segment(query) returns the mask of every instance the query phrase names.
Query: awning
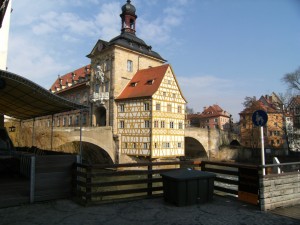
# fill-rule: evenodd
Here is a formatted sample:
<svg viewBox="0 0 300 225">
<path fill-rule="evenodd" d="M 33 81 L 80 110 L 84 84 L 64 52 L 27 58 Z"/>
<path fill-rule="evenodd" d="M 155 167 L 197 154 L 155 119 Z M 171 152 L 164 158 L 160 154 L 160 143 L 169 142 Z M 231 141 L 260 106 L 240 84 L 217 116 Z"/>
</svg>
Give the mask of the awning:
<svg viewBox="0 0 300 225">
<path fill-rule="evenodd" d="M 82 105 L 66 100 L 66 99 L 54 94 L 33 82 L 25 78 L 15 74 L 6 71 L 0 70 L 0 114 L 2 114 L 19 119 L 30 119 L 32 118 L 55 114 L 72 110 L 83 109 L 87 109 L 87 106 Z"/>
</svg>

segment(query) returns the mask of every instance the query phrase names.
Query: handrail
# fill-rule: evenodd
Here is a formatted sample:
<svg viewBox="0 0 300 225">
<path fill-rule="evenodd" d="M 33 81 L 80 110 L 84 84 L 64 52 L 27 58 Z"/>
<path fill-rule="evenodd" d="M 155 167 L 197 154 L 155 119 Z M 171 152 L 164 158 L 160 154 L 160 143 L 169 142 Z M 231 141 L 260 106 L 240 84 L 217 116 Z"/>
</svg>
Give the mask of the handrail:
<svg viewBox="0 0 300 225">
<path fill-rule="evenodd" d="M 296 165 L 300 165 L 300 162 L 290 162 L 286 163 L 273 164 L 259 165 L 260 168 L 274 167 L 283 166 Z"/>
</svg>

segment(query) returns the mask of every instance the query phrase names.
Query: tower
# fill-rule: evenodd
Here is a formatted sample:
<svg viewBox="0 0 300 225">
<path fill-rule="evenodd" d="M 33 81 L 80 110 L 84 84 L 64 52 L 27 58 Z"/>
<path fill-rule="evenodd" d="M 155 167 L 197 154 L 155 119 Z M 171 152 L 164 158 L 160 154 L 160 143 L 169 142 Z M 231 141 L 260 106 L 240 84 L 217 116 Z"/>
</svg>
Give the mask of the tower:
<svg viewBox="0 0 300 225">
<path fill-rule="evenodd" d="M 153 51 L 151 46 L 146 44 L 144 41 L 136 36 L 136 21 L 137 17 L 136 12 L 136 8 L 132 5 L 130 0 L 128 0 L 121 8 L 122 11 L 120 15 L 121 19 L 121 34 L 113 38 L 109 42 L 99 39 L 92 50 L 87 56 L 91 59 L 91 66 L 92 72 L 91 76 L 90 89 L 91 116 L 92 126 L 112 126 L 114 135 L 117 133 L 117 117 L 116 119 L 117 109 L 115 100 L 119 95 L 137 71 L 146 68 L 159 66 L 167 62 L 157 52 Z"/>
<path fill-rule="evenodd" d="M 122 8 L 122 12 L 120 15 L 122 21 L 122 25 L 121 32 L 128 32 L 134 34 L 135 34 L 135 28 L 137 15 L 135 14 L 136 10 L 134 6 L 132 5 L 130 0 L 127 0 L 127 2 Z"/>
</svg>

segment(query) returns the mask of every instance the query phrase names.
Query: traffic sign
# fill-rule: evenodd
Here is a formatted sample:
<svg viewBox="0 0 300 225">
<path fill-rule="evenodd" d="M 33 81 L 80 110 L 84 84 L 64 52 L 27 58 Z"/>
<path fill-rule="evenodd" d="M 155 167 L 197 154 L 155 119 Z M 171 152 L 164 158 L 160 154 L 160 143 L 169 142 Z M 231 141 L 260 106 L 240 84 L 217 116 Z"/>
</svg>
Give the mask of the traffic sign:
<svg viewBox="0 0 300 225">
<path fill-rule="evenodd" d="M 266 112 L 262 110 L 258 110 L 254 112 L 252 116 L 252 121 L 255 126 L 263 126 L 267 123 L 268 119 L 268 116 Z"/>
</svg>

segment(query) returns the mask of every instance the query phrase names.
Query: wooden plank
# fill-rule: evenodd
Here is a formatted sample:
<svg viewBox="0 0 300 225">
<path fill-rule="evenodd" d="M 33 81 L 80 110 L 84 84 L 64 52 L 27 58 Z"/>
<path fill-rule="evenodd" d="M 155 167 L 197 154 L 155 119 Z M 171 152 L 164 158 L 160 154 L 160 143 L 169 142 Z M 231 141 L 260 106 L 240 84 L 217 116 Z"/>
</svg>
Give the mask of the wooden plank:
<svg viewBox="0 0 300 225">
<path fill-rule="evenodd" d="M 37 174 L 44 173 L 52 173 L 68 171 L 71 175 L 72 171 L 72 167 L 67 165 L 66 166 L 48 167 L 42 167 L 36 168 L 36 172 Z"/>
<path fill-rule="evenodd" d="M 238 176 L 239 172 L 238 174 L 238 171 L 232 171 L 220 169 L 209 168 L 205 168 L 205 171 L 210 172 L 212 172 L 222 174 L 231 175 Z"/>
<path fill-rule="evenodd" d="M 76 157 L 74 156 L 53 156 L 37 156 L 36 159 L 36 166 L 37 170 L 39 168 L 57 167 L 72 166 L 76 161 Z"/>
<path fill-rule="evenodd" d="M 162 191 L 163 189 L 163 187 L 154 187 L 150 190 L 147 188 L 131 189 L 121 190 L 113 191 L 97 192 L 93 192 L 91 193 L 92 197 L 103 196 L 118 195 L 133 194 L 137 193 L 141 193 L 145 192 L 147 195 L 148 191 L 150 191 L 154 192 L 155 191 Z"/>
<path fill-rule="evenodd" d="M 216 190 L 227 193 L 237 195 L 238 193 L 238 191 L 236 190 L 226 188 L 218 186 L 214 186 L 214 190 Z"/>
<path fill-rule="evenodd" d="M 229 184 L 238 185 L 239 183 L 239 181 L 230 179 L 223 178 L 217 177 L 216 176 L 214 180 L 222 183 Z"/>
<path fill-rule="evenodd" d="M 162 178 L 151 178 L 153 179 L 148 179 L 130 180 L 115 181 L 109 182 L 94 182 L 90 185 L 93 187 L 100 187 L 117 186 L 125 185 L 140 184 L 146 184 L 151 183 L 162 182 Z"/>
<path fill-rule="evenodd" d="M 258 205 L 259 200 L 258 198 L 258 194 L 248 193 L 249 192 L 238 191 L 238 199 L 245 202 L 256 205 Z"/>
</svg>

